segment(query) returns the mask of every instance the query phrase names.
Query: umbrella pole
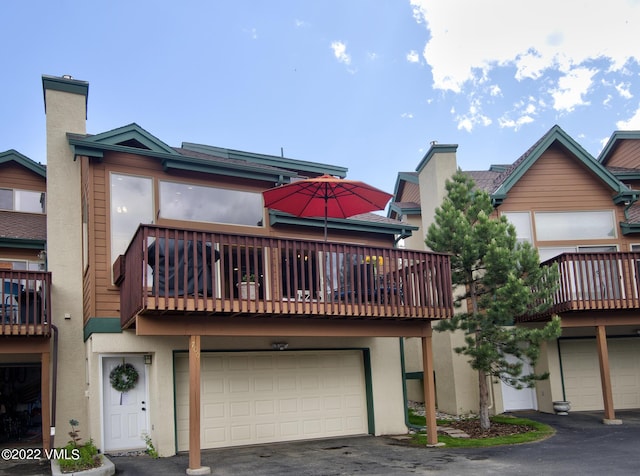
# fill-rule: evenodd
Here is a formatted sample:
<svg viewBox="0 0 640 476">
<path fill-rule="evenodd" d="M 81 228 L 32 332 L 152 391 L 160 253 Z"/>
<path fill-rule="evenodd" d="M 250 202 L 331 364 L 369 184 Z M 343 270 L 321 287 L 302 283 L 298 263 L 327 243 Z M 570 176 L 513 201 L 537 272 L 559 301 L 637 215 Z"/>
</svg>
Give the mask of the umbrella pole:
<svg viewBox="0 0 640 476">
<path fill-rule="evenodd" d="M 325 196 L 325 207 L 324 226 L 324 238 L 325 244 L 327 241 L 327 228 L 328 208 L 328 200 Z"/>
</svg>

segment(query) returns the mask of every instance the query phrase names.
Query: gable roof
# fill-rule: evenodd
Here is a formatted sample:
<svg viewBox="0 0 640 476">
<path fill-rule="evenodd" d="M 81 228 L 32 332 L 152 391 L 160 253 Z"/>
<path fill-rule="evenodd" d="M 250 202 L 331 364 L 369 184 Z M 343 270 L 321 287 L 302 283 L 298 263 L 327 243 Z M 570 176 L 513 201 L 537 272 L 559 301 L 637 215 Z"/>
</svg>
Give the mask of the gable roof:
<svg viewBox="0 0 640 476">
<path fill-rule="evenodd" d="M 145 154 L 158 155 L 178 155 L 174 149 L 157 138 L 135 123 L 132 123 L 128 125 L 95 135 L 86 135 L 68 134 L 69 141 L 74 149 L 74 155 L 82 155 L 97 158 L 102 158 L 104 150 L 131 152 L 131 149 L 137 149 Z"/>
<path fill-rule="evenodd" d="M 510 190 L 539 158 L 556 142 L 565 147 L 572 155 L 592 172 L 617 195 L 614 198 L 614 203 L 624 202 L 630 198 L 630 189 L 620 181 L 564 131 L 557 125 L 555 125 L 544 135 L 527 151 L 508 168 L 496 177 L 491 187 L 494 190 L 488 190 L 495 205 L 501 204 Z"/>
<path fill-rule="evenodd" d="M 611 157 L 622 140 L 636 140 L 640 139 L 640 131 L 615 131 L 610 137 L 607 143 L 599 155 L 598 160 L 601 164 L 605 165 Z"/>
<path fill-rule="evenodd" d="M 46 178 L 46 167 L 43 165 L 34 161 L 13 149 L 11 149 L 4 152 L 0 153 L 0 164 L 14 162 L 45 178 Z"/>
<path fill-rule="evenodd" d="M 387 213 L 387 217 L 394 219 L 398 219 L 398 215 L 417 215 L 421 214 L 420 202 L 411 201 L 398 201 L 399 198 L 402 197 L 406 184 L 410 183 L 412 184 L 419 185 L 419 176 L 417 172 L 398 172 L 393 194 L 393 199 L 389 206 Z"/>
</svg>

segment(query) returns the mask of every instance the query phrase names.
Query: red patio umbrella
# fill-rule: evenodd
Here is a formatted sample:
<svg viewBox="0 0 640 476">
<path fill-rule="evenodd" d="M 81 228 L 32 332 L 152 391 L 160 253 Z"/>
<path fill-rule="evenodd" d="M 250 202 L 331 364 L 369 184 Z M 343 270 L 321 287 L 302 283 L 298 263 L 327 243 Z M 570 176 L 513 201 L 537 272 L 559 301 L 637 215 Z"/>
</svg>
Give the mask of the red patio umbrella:
<svg viewBox="0 0 640 476">
<path fill-rule="evenodd" d="M 321 176 L 297 181 L 264 191 L 263 195 L 266 207 L 289 213 L 299 217 L 324 217 L 324 239 L 327 240 L 327 218 L 345 218 L 362 213 L 384 209 L 392 195 L 365 183 L 360 181 L 342 179 L 326 174 Z"/>
</svg>

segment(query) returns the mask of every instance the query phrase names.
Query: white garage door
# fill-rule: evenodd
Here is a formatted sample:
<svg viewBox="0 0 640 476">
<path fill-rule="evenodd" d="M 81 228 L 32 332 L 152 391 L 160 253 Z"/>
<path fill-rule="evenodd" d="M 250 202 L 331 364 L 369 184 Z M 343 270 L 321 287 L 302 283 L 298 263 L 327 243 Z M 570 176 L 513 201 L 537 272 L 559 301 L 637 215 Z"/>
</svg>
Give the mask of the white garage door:
<svg viewBox="0 0 640 476">
<path fill-rule="evenodd" d="M 368 433 L 366 390 L 362 353 L 358 351 L 302 351 L 298 352 L 271 352 L 201 353 L 201 448 L 211 448 L 314 438 L 364 434 Z M 188 450 L 188 354 L 178 354 L 175 359 L 176 379 L 176 415 L 178 451 Z"/>
<path fill-rule="evenodd" d="M 572 410 L 580 411 L 603 410 L 604 406 L 602 392 L 596 340 L 562 340 L 560 345 L 566 397 L 571 403 Z M 637 339 L 608 339 L 609 361 L 611 374 L 614 405 L 615 410 L 640 408 L 640 343 Z"/>
</svg>

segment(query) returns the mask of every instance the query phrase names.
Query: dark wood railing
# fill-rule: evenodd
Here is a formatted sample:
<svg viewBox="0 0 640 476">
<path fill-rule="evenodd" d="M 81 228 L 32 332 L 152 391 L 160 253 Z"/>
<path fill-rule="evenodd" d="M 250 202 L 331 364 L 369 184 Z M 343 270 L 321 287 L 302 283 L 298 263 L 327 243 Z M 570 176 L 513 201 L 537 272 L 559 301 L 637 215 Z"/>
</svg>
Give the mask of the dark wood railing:
<svg viewBox="0 0 640 476">
<path fill-rule="evenodd" d="M 207 232 L 146 225 L 140 225 L 126 252 L 114 263 L 114 277 L 121 290 L 121 317 L 123 327 L 128 327 L 137 314 L 218 314 L 300 315 L 391 318 L 419 318 L 438 319 L 451 317 L 453 311 L 449 256 L 442 254 L 317 241 Z"/>
<path fill-rule="evenodd" d="M 636 309 L 640 308 L 639 282 L 640 278 L 640 252 L 581 252 L 579 253 L 564 253 L 542 263 L 542 265 L 558 264 L 560 276 L 559 286 L 553 298 L 553 306 L 543 313 L 519 317 L 518 322 L 537 320 L 549 317 L 554 314 L 573 311 L 621 309 Z"/>
<path fill-rule="evenodd" d="M 0 279 L 2 286 L 0 293 L 1 302 L 0 307 L 0 335 L 50 336 L 51 310 L 51 274 L 47 272 L 23 271 L 0 271 Z"/>
</svg>

